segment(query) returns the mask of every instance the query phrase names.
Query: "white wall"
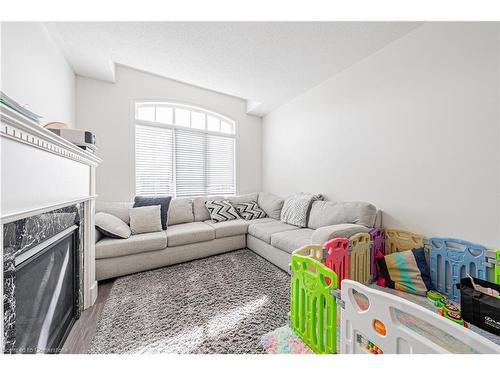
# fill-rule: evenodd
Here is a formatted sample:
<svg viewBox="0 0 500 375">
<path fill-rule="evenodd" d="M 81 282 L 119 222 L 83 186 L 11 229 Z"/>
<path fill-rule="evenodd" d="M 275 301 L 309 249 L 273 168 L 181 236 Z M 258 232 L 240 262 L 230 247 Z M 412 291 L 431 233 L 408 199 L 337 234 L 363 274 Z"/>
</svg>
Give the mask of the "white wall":
<svg viewBox="0 0 500 375">
<path fill-rule="evenodd" d="M 453 236 L 495 247 L 500 247 L 499 197 L 500 193 L 499 88 L 499 42 L 498 23 L 427 23 L 266 116 L 263 121 L 263 190 L 283 195 L 299 191 L 323 192 L 332 200 L 362 200 L 371 202 L 385 211 L 384 226 L 405 228 L 431 236 Z"/>
<path fill-rule="evenodd" d="M 116 83 L 108 83 L 78 76 L 76 88 L 77 106 L 77 128 L 92 130 L 96 134 L 99 150 L 98 155 L 104 160 L 97 170 L 97 193 L 100 200 L 131 200 L 135 194 L 134 167 L 134 129 L 132 119 L 132 103 L 137 100 L 166 100 L 194 104 L 225 115 L 237 122 L 236 150 L 237 154 L 237 187 L 240 194 L 261 190 L 261 118 L 246 115 L 246 102 L 240 99 L 189 85 L 132 69 L 118 66 L 116 70 Z"/>
<path fill-rule="evenodd" d="M 1 29 L 1 89 L 12 98 L 36 113 L 44 117 L 41 122 L 61 121 L 73 128 L 75 123 L 75 76 L 71 67 L 42 24 L 38 22 L 2 22 Z"/>
</svg>

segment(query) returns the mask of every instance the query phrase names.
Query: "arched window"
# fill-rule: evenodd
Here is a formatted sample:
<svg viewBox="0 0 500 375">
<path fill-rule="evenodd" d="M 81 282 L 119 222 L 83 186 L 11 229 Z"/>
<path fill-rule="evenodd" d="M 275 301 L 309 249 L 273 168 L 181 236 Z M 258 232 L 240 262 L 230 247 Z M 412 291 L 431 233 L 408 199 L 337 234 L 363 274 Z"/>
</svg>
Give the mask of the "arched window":
<svg viewBox="0 0 500 375">
<path fill-rule="evenodd" d="M 236 193 L 235 172 L 235 141 L 236 123 L 223 115 L 194 106 L 176 103 L 158 102 L 137 102 L 135 108 L 135 157 L 136 195 L 154 195 L 167 194 L 176 197 L 191 197 L 203 195 L 232 195 Z"/>
</svg>

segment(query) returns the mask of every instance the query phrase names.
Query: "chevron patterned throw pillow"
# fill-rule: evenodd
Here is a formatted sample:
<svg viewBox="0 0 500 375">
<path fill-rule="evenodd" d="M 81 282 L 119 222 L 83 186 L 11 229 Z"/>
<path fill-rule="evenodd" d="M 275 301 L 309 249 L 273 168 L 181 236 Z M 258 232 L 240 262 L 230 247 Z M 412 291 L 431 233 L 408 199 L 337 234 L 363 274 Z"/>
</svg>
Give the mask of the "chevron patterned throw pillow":
<svg viewBox="0 0 500 375">
<path fill-rule="evenodd" d="M 238 204 L 235 207 L 241 217 L 246 220 L 251 220 L 266 217 L 266 213 L 258 206 L 257 202 L 253 201 L 249 201 L 251 202 L 246 202 Z"/>
<path fill-rule="evenodd" d="M 239 219 L 240 217 L 235 209 L 228 200 L 208 200 L 205 204 L 210 214 L 211 220 L 215 222 L 219 222 L 232 220 Z"/>
</svg>

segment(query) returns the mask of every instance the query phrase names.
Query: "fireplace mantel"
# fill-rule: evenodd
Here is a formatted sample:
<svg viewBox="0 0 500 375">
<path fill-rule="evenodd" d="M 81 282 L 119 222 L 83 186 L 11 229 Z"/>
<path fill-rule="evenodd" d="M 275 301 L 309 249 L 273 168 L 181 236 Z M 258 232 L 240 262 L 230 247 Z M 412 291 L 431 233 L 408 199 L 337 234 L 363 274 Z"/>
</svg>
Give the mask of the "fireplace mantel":
<svg viewBox="0 0 500 375">
<path fill-rule="evenodd" d="M 1 125 L 0 132 L 1 170 L 0 249 L 3 248 L 3 228 L 4 224 L 74 204 L 82 203 L 84 216 L 83 241 L 84 274 L 83 281 L 83 307 L 87 308 L 94 304 L 97 294 L 97 283 L 95 279 L 95 235 L 94 231 L 95 193 L 95 170 L 101 161 L 97 156 L 85 151 L 37 124 L 19 115 L 0 103 L 0 115 Z"/>
</svg>

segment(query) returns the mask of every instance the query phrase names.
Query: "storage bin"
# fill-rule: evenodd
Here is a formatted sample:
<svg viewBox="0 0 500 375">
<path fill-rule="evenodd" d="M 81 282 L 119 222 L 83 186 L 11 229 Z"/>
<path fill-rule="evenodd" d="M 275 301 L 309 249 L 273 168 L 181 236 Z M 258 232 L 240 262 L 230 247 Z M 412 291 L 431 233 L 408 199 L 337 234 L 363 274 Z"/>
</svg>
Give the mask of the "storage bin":
<svg viewBox="0 0 500 375">
<path fill-rule="evenodd" d="M 478 292 L 474 289 L 470 278 L 466 277 L 461 279 L 460 285 L 461 305 L 461 311 L 462 317 L 465 321 L 494 334 L 500 335 L 500 299 Z M 500 285 L 486 281 L 477 278 L 473 278 L 475 283 L 478 285 L 496 290 L 500 292 Z"/>
</svg>

